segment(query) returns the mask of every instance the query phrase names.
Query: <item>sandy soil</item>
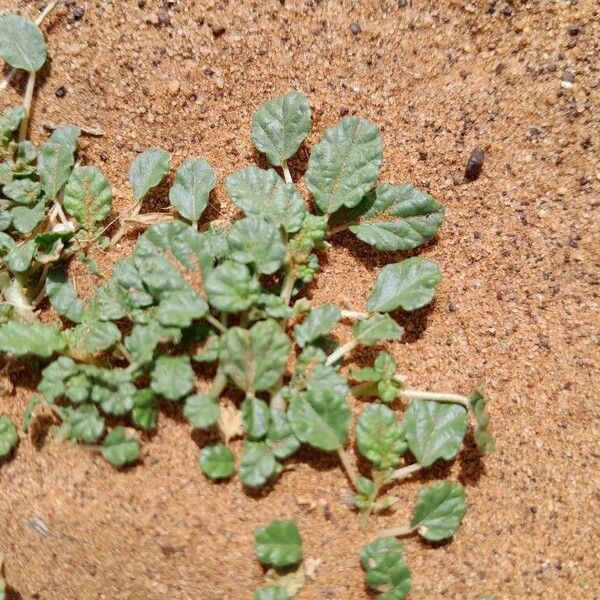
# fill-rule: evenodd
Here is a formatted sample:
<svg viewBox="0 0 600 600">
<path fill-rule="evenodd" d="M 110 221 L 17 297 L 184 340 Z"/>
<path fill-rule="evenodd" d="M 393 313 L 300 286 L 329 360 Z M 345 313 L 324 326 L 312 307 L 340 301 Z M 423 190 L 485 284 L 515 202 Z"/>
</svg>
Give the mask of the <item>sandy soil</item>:
<svg viewBox="0 0 600 600">
<path fill-rule="evenodd" d="M 412 538 L 404 546 L 413 577 L 412 599 L 545 598 L 593 599 L 599 597 L 597 547 L 600 518 L 597 387 L 598 381 L 598 210 L 600 183 L 600 8 L 595 0 L 498 1 L 372 1 L 296 0 L 234 1 L 78 0 L 85 13 L 76 21 L 70 1 L 46 22 L 51 63 L 37 88 L 32 133 L 37 142 L 45 137 L 42 125 L 68 121 L 104 131 L 103 138 L 86 138 L 84 159 L 102 167 L 114 185 L 116 212 L 131 204 L 126 175 L 135 152 L 154 144 L 174 152 L 174 165 L 195 154 L 215 164 L 221 180 L 213 200 L 214 217 L 233 217 L 222 183 L 225 176 L 257 159 L 249 138 L 249 118 L 259 103 L 295 87 L 308 94 L 315 114 L 308 148 L 345 112 L 369 117 L 381 126 L 386 147 L 382 180 L 420 184 L 445 203 L 449 215 L 438 240 L 420 253 L 440 263 L 445 277 L 433 308 L 407 321 L 408 343 L 392 348 L 401 368 L 415 386 L 464 392 L 482 384 L 489 395 L 498 451 L 483 462 L 468 448 L 451 467 L 435 469 L 431 477 L 456 478 L 468 486 L 469 512 L 454 541 L 435 549 Z M 24 436 L 15 457 L 0 467 L 0 551 L 6 555 L 6 574 L 14 599 L 249 599 L 264 577 L 253 555 L 253 530 L 274 518 L 296 518 L 303 536 L 307 557 L 323 559 L 315 577 L 296 598 L 351 600 L 369 599 L 358 563 L 359 548 L 381 527 L 405 522 L 423 477 L 396 489 L 402 500 L 395 514 L 374 519 L 367 531 L 358 531 L 355 515 L 342 502 L 347 483 L 333 458 L 308 452 L 266 494 L 247 495 L 236 480 L 220 486 L 206 482 L 196 464 L 198 448 L 189 426 L 163 414 L 157 435 L 145 444 L 142 464 L 121 473 L 80 448 L 48 443 L 38 450 Z M 404 255 L 382 255 L 341 234 L 311 292 L 317 301 L 346 299 L 355 308 L 363 307 L 377 267 Z M 35 380 L 16 373 L 17 392 L 0 400 L 0 411 L 19 420 Z M 466 184 L 461 177 L 470 151 L 480 145 L 487 153 L 479 180 Z M 34 16 L 42 2 L 7 0 L 6 7 Z M 118 252 L 96 256 L 106 274 L 115 258 L 130 251 L 131 237 Z M 299 180 L 308 152 L 291 162 L 293 175 Z M 17 100 L 18 85 L 0 99 L 1 106 Z M 75 267 L 80 290 L 94 285 Z M 41 519 L 50 533 L 35 530 Z"/>
</svg>

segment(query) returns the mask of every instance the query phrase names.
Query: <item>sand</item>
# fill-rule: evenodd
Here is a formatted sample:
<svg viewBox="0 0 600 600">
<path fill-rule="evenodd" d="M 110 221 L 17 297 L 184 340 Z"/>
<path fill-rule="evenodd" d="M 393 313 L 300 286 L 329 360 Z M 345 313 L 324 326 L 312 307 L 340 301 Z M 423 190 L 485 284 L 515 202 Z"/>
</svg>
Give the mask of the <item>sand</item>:
<svg viewBox="0 0 600 600">
<path fill-rule="evenodd" d="M 253 530 L 274 518 L 295 518 L 303 535 L 306 556 L 323 561 L 297 599 L 370 599 L 358 562 L 359 549 L 380 528 L 405 523 L 422 483 L 444 476 L 467 485 L 469 511 L 453 542 L 436 547 L 409 538 L 404 548 L 414 578 L 410 599 L 548 598 L 591 599 L 600 597 L 597 552 L 600 512 L 598 476 L 598 208 L 600 185 L 600 9 L 594 0 L 530 2 L 394 1 L 137 1 L 79 0 L 85 13 L 77 20 L 73 1 L 56 11 L 44 25 L 51 59 L 38 84 L 30 132 L 38 143 L 48 135 L 43 125 L 71 122 L 104 132 L 102 137 L 85 137 L 83 161 L 100 166 L 114 185 L 115 215 L 132 204 L 126 173 L 137 150 L 156 145 L 172 152 L 175 167 L 189 156 L 201 156 L 215 166 L 220 180 L 211 202 L 210 217 L 229 219 L 237 214 L 223 189 L 224 176 L 259 159 L 248 136 L 251 114 L 261 102 L 293 88 L 305 91 L 313 108 L 313 132 L 291 167 L 294 180 L 300 180 L 310 148 L 343 113 L 366 116 L 381 126 L 386 154 L 381 179 L 392 183 L 411 182 L 429 191 L 447 206 L 447 218 L 437 240 L 419 253 L 438 262 L 445 277 L 433 307 L 405 319 L 406 343 L 388 347 L 414 387 L 465 392 L 480 384 L 488 393 L 498 451 L 482 461 L 469 445 L 452 465 L 438 467 L 394 489 L 400 500 L 395 513 L 375 518 L 364 532 L 343 500 L 348 486 L 334 457 L 306 451 L 269 491 L 255 495 L 244 492 L 238 480 L 216 486 L 205 480 L 196 464 L 199 448 L 189 426 L 163 413 L 157 434 L 145 442 L 142 463 L 121 473 L 82 448 L 48 442 L 37 449 L 24 434 L 14 458 L 0 465 L 0 546 L 13 599 L 248 599 L 265 578 L 253 552 Z M 355 309 L 363 309 L 378 266 L 407 257 L 407 253 L 382 254 L 341 233 L 309 293 L 316 302 L 343 301 Z M 27 364 L 11 377 L 17 389 L 0 400 L 0 412 L 19 420 L 36 383 L 36 372 Z M 474 147 L 484 148 L 486 161 L 479 179 L 466 183 L 462 174 Z M 134 235 L 106 254 L 94 252 L 106 276 L 115 260 L 131 251 Z M 97 285 L 79 265 L 70 270 L 84 296 Z M 8 0 L 4 5 L 33 17 L 41 2 Z M 22 79 L 0 98 L 1 107 L 17 101 Z M 154 206 L 167 206 L 164 191 Z M 47 308 L 42 318 L 57 318 Z"/>
</svg>

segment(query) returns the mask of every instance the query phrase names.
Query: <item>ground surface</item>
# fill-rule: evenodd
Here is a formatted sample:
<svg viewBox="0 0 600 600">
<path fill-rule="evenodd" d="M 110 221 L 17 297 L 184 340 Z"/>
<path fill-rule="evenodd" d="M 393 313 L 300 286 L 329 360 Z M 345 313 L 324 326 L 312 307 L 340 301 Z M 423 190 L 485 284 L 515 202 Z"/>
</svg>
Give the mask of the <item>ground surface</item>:
<svg viewBox="0 0 600 600">
<path fill-rule="evenodd" d="M 39 142 L 45 136 L 42 125 L 67 121 L 104 131 L 103 138 L 86 138 L 85 161 L 101 166 L 113 183 L 116 213 L 131 204 L 126 175 L 135 152 L 153 145 L 173 151 L 175 166 L 188 156 L 200 155 L 216 166 L 221 180 L 212 201 L 214 217 L 234 217 L 222 184 L 224 176 L 256 160 L 249 138 L 249 118 L 260 102 L 297 87 L 309 95 L 315 120 L 307 149 L 345 112 L 369 117 L 381 126 L 386 147 L 382 180 L 422 185 L 448 206 L 447 219 L 438 240 L 420 253 L 439 262 L 445 277 L 432 310 L 407 324 L 409 342 L 391 349 L 415 387 L 463 391 L 482 384 L 489 395 L 498 451 L 482 463 L 467 449 L 452 466 L 433 475 L 460 479 L 468 488 L 470 511 L 453 542 L 435 549 L 412 538 L 404 546 L 413 575 L 412 599 L 461 598 L 598 598 L 597 547 L 599 518 L 597 389 L 598 381 L 598 209 L 600 185 L 600 9 L 594 0 L 519 2 L 413 1 L 413 7 L 390 0 L 351 2 L 294 0 L 230 1 L 80 0 L 84 16 L 74 21 L 73 3 L 56 11 L 46 24 L 51 62 L 37 89 L 31 135 Z M 253 529 L 276 517 L 297 519 L 308 557 L 322 559 L 315 578 L 296 598 L 354 600 L 369 598 L 356 555 L 378 528 L 406 521 L 422 477 L 398 489 L 402 500 L 395 514 L 375 519 L 363 533 L 342 498 L 347 485 L 334 459 L 308 453 L 264 496 L 247 496 L 236 479 L 222 486 L 207 483 L 196 465 L 198 450 L 189 426 L 163 415 L 158 434 L 145 444 L 142 465 L 118 473 L 101 459 L 78 448 L 48 443 L 38 450 L 24 436 L 14 459 L 0 466 L 0 551 L 6 555 L 6 576 L 18 599 L 248 599 L 264 577 L 253 555 Z M 363 307 L 378 266 L 403 256 L 385 256 L 341 235 L 312 291 L 314 298 Z M 36 379 L 16 373 L 17 391 L 0 399 L 0 411 L 19 420 Z M 480 145 L 487 153 L 481 178 L 464 184 L 462 174 L 470 151 Z M 97 257 L 104 272 L 132 247 L 129 237 L 119 251 Z M 34 17 L 41 2 L 8 0 L 7 6 Z M 74 268 L 80 290 L 87 293 L 95 284 Z M 307 153 L 291 163 L 294 177 L 299 180 Z M 2 106 L 17 100 L 18 85 L 0 99 Z M 50 535 L 37 532 L 34 518 L 43 521 Z M 363 30 L 352 34 L 350 24 L 358 23 Z"/>
</svg>

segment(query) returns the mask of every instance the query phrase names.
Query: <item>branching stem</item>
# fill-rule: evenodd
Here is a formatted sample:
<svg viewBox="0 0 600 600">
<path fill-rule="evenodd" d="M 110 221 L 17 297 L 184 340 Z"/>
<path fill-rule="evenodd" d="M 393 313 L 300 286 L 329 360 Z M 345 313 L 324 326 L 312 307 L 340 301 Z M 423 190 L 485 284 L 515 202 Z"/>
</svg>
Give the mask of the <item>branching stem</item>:
<svg viewBox="0 0 600 600">
<path fill-rule="evenodd" d="M 282 287 L 280 296 L 283 301 L 286 305 L 290 302 L 293 291 L 293 288 L 296 280 L 296 276 L 294 271 L 291 267 L 287 272 L 284 279 Z"/>
<path fill-rule="evenodd" d="M 211 397 L 218 398 L 225 388 L 227 384 L 227 376 L 219 369 L 216 373 L 212 384 L 210 388 L 208 393 Z"/>
<path fill-rule="evenodd" d="M 327 366 L 330 366 L 334 364 L 345 355 L 352 351 L 358 344 L 358 342 L 356 339 L 352 339 L 336 349 L 332 354 L 328 356 L 326 363 Z"/>
<path fill-rule="evenodd" d="M 209 313 L 203 317 L 206 321 L 221 333 L 225 333 L 227 330 L 226 326 L 222 324 L 219 320 Z"/>
<path fill-rule="evenodd" d="M 463 406 L 468 410 L 469 408 L 469 400 L 464 396 L 458 394 L 450 393 L 431 392 L 411 389 L 401 389 L 399 394 L 410 399 L 424 400 L 428 400 L 440 402 L 459 404 Z"/>
<path fill-rule="evenodd" d="M 360 222 L 356 220 L 348 222 L 330 228 L 327 233 L 327 237 L 329 237 L 341 232 L 345 231 L 351 226 L 358 224 Z"/>
<path fill-rule="evenodd" d="M 378 537 L 399 537 L 404 536 L 411 535 L 418 529 L 410 525 L 405 525 L 399 527 L 382 530 L 378 533 Z"/>
</svg>

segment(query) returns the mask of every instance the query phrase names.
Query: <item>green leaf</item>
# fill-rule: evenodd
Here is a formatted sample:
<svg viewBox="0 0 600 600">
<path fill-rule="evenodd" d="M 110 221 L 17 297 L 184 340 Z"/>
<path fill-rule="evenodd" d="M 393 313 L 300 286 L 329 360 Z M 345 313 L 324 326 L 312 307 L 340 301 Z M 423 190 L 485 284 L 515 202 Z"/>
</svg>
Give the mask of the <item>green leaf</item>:
<svg viewBox="0 0 600 600">
<path fill-rule="evenodd" d="M 19 204 L 30 205 L 36 203 L 37 200 L 41 192 L 41 185 L 37 182 L 27 179 L 19 179 L 9 183 L 2 188 L 2 193 L 8 198 Z"/>
<path fill-rule="evenodd" d="M 17 167 L 21 174 L 26 170 L 25 166 L 34 161 L 37 157 L 37 150 L 35 146 L 31 141 L 27 140 L 23 140 L 19 142 L 18 141 L 16 159 L 17 157 Z"/>
<path fill-rule="evenodd" d="M 426 400 L 412 400 L 405 414 L 404 422 L 405 428 L 405 435 L 411 452 L 422 467 L 430 467 L 437 459 L 451 460 L 458 454 L 467 428 L 467 413 L 464 407 L 456 404 L 442 403 Z"/>
<path fill-rule="evenodd" d="M 430 541 L 438 541 L 450 538 L 455 534 L 466 513 L 467 509 L 465 494 L 463 487 L 459 483 L 445 482 L 437 482 L 421 489 L 418 496 L 418 502 L 410 525 L 417 529 L 419 535 Z"/>
<path fill-rule="evenodd" d="M 411 588 L 411 581 L 410 572 L 404 561 L 402 545 L 397 539 L 390 537 L 376 539 L 363 547 L 360 558 L 361 566 L 366 572 L 367 585 L 373 590 L 384 593 L 378 596 L 378 600 L 401 600 L 407 595 Z"/>
<path fill-rule="evenodd" d="M 77 149 L 78 140 L 81 134 L 80 128 L 76 126 L 67 124 L 56 128 L 52 133 L 48 141 L 53 143 L 57 143 L 68 147 L 74 155 Z"/>
<path fill-rule="evenodd" d="M 0 326 L 0 351 L 17 356 L 23 356 L 31 354 L 44 358 L 48 358 L 56 352 L 59 352 L 65 349 L 66 345 L 61 333 L 55 326 L 38 323 L 25 324 L 14 321 L 9 322 Z"/>
<path fill-rule="evenodd" d="M 137 461 L 140 454 L 140 443 L 134 430 L 120 426 L 116 426 L 106 437 L 102 449 L 102 453 L 105 459 L 114 466 L 119 468 Z"/>
<path fill-rule="evenodd" d="M 243 484 L 248 487 L 253 488 L 262 486 L 278 472 L 280 468 L 271 450 L 265 442 L 245 441 L 243 447 L 243 452 L 240 467 L 240 477 Z"/>
<path fill-rule="evenodd" d="M 134 252 L 135 273 L 127 266 L 127 278 L 132 278 L 129 285 L 122 282 L 123 272 L 118 277 L 124 287 L 140 287 L 149 291 L 155 299 L 161 300 L 175 291 L 199 292 L 202 288 L 201 267 L 207 260 L 213 262 L 204 252 L 201 236 L 194 228 L 180 221 L 171 221 L 151 226 L 139 239 Z M 136 276 L 143 281 L 143 285 L 136 280 Z"/>
<path fill-rule="evenodd" d="M 197 394 L 188 397 L 185 401 L 183 414 L 194 427 L 202 429 L 206 429 L 211 427 L 217 423 L 220 413 L 220 408 L 217 399 L 206 394 Z"/>
<path fill-rule="evenodd" d="M 294 326 L 294 333 L 296 341 L 300 347 L 303 347 L 319 338 L 328 334 L 335 328 L 341 317 L 341 312 L 339 308 L 332 304 L 326 304 L 311 311 L 304 321 L 300 324 Z"/>
<path fill-rule="evenodd" d="M 13 246 L 4 258 L 5 263 L 12 273 L 22 273 L 28 270 L 36 250 L 36 242 L 33 240 L 29 240 L 25 244 L 18 246 Z"/>
<path fill-rule="evenodd" d="M 489 428 L 489 415 L 486 408 L 487 400 L 478 390 L 474 390 L 468 397 L 470 406 L 476 420 L 476 426 L 474 432 L 475 441 L 480 452 L 484 455 L 488 455 L 494 450 L 495 444 L 493 436 Z"/>
<path fill-rule="evenodd" d="M 178 400 L 190 393 L 194 386 L 194 374 L 190 364 L 190 360 L 188 356 L 160 356 L 155 362 L 154 368 L 151 373 L 151 387 L 154 392 L 169 400 Z"/>
<path fill-rule="evenodd" d="M 83 321 L 73 329 L 65 331 L 69 347 L 73 353 L 82 358 L 105 351 L 118 343 L 121 339 L 121 333 L 118 327 L 112 322 L 104 322 L 91 319 L 86 319 L 84 314 Z"/>
<path fill-rule="evenodd" d="M 150 190 L 158 185 L 163 179 L 169 171 L 170 153 L 160 149 L 155 148 L 151 148 L 137 155 L 134 160 L 129 171 L 128 178 L 133 191 L 133 195 L 137 201 L 143 200 Z"/>
<path fill-rule="evenodd" d="M 231 258 L 239 263 L 252 264 L 257 272 L 263 274 L 273 274 L 282 266 L 286 253 L 286 249 L 283 243 L 280 232 L 276 226 L 258 217 L 250 216 L 235 222 L 228 235 L 228 241 Z"/>
<path fill-rule="evenodd" d="M 291 600 L 291 596 L 290 596 L 285 588 L 278 586 L 268 586 L 256 590 L 253 596 L 253 600 Z"/>
<path fill-rule="evenodd" d="M 0 458 L 6 457 L 16 446 L 18 444 L 19 438 L 17 429 L 10 419 L 5 416 L 0 416 Z"/>
<path fill-rule="evenodd" d="M 19 232 L 25 234 L 29 233 L 35 229 L 38 224 L 42 221 L 45 215 L 45 202 L 39 202 L 32 208 L 21 206 L 14 207 L 10 211 L 13 227 Z"/>
<path fill-rule="evenodd" d="M 306 213 L 304 201 L 293 184 L 287 184 L 273 169 L 263 170 L 255 166 L 250 166 L 226 178 L 225 185 L 228 193 L 235 205 L 239 207 L 248 216 L 255 216 L 284 229 L 289 233 L 299 231 Z"/>
<path fill-rule="evenodd" d="M 225 261 L 214 269 L 208 276 L 205 283 L 205 287 L 209 302 L 215 309 L 230 313 L 240 312 L 247 309 L 255 303 L 258 298 L 260 287 L 259 283 L 246 266 L 232 261 Z"/>
<path fill-rule="evenodd" d="M 155 393 L 149 387 L 135 392 L 133 399 L 133 407 L 131 411 L 132 420 L 135 425 L 143 429 L 155 429 L 156 427 L 158 412 L 157 406 L 158 402 Z"/>
<path fill-rule="evenodd" d="M 243 426 L 250 438 L 259 439 L 265 436 L 269 425 L 270 415 L 269 407 L 265 401 L 250 395 L 246 397 L 241 406 Z"/>
<path fill-rule="evenodd" d="M 2 210 L 4 211 L 0 211 L 0 232 L 4 232 L 10 227 L 12 218 L 10 212 Z M 7 234 L 6 239 L 10 239 L 9 243 L 4 242 L 1 244 L 2 250 L 8 243 L 8 246 L 12 247 L 14 246 L 14 242 Z"/>
<path fill-rule="evenodd" d="M 11 67 L 31 72 L 37 71 L 43 66 L 46 60 L 46 47 L 43 35 L 38 26 L 31 20 L 20 16 L 8 13 L 0 17 L 0 55 Z"/>
<path fill-rule="evenodd" d="M 76 166 L 73 170 L 66 185 L 64 195 L 64 206 L 66 211 L 77 220 L 79 224 L 85 228 L 89 228 L 95 223 L 102 221 L 108 217 L 112 208 L 112 192 L 109 182 L 101 171 L 95 167 L 87 166 Z"/>
<path fill-rule="evenodd" d="M 51 142 L 45 142 L 40 148 L 38 159 L 38 168 L 40 180 L 43 189 L 48 198 L 55 199 L 64 185 L 68 181 L 74 162 L 74 156 L 71 148 L 62 144 Z"/>
<path fill-rule="evenodd" d="M 357 447 L 360 453 L 367 459 L 373 463 L 378 470 L 386 470 L 396 467 L 400 462 L 400 457 L 404 454 L 408 447 L 404 434 L 403 426 L 397 422 L 395 412 L 385 406 L 372 404 L 366 407 L 359 418 L 356 428 Z"/>
<path fill-rule="evenodd" d="M 125 347 L 137 364 L 142 365 L 152 361 L 156 347 L 161 343 L 172 342 L 178 342 L 181 338 L 181 331 L 176 328 L 169 328 L 162 326 L 154 321 L 147 324 L 135 324 L 131 333 L 125 340 Z"/>
<path fill-rule="evenodd" d="M 362 241 L 380 250 L 393 251 L 413 249 L 431 239 L 436 233 L 444 220 L 444 207 L 431 196 L 409 184 L 397 186 L 382 184 L 375 192 L 368 195 L 364 202 L 367 210 L 361 217 L 358 224 L 348 227 Z"/>
<path fill-rule="evenodd" d="M 185 161 L 177 171 L 172 188 L 169 193 L 169 199 L 172 206 L 178 211 L 181 216 L 195 224 L 197 223 L 208 203 L 210 192 L 215 187 L 217 179 L 216 174 L 210 164 L 205 160 L 196 158 Z"/>
<path fill-rule="evenodd" d="M 229 478 L 235 472 L 235 463 L 234 456 L 231 451 L 223 444 L 218 444 L 205 447 L 200 451 L 199 463 L 201 468 L 206 475 L 212 479 L 216 480 Z"/>
<path fill-rule="evenodd" d="M 379 273 L 374 287 L 368 300 L 368 309 L 372 312 L 388 312 L 401 308 L 407 311 L 412 311 L 423 307 L 430 303 L 434 296 L 436 287 L 442 278 L 438 267 L 434 262 L 418 257 L 413 257 L 400 262 L 384 266 Z"/>
<path fill-rule="evenodd" d="M 351 418 L 351 414 L 344 397 L 340 396 L 331 390 L 323 390 L 319 393 L 312 391 L 292 396 L 288 412 L 289 421 L 296 436 L 300 441 L 325 451 L 335 451 L 343 447 L 346 442 L 348 434 L 347 428 Z"/>
<path fill-rule="evenodd" d="M 303 558 L 302 539 L 295 522 L 291 520 L 274 520 L 267 525 L 256 530 L 255 535 L 255 552 L 260 562 L 265 565 L 271 565 L 278 568 L 287 567 L 297 564 Z"/>
<path fill-rule="evenodd" d="M 266 391 L 276 384 L 286 365 L 290 349 L 290 340 L 273 319 L 256 323 L 250 330 L 243 329 L 239 327 L 232 327 L 222 336 L 221 341 L 220 359 L 223 371 L 241 389 L 245 391 Z"/>
<path fill-rule="evenodd" d="M 45 289 L 51 304 L 60 315 L 64 316 L 71 321 L 77 323 L 81 322 L 83 315 L 84 305 L 83 301 L 76 297 L 75 291 L 66 274 L 62 268 L 58 267 L 50 271 L 46 280 Z"/>
<path fill-rule="evenodd" d="M 353 327 L 353 332 L 356 339 L 362 344 L 367 346 L 371 346 L 385 340 L 397 340 L 401 339 L 404 333 L 404 329 L 399 325 L 388 315 L 375 314 L 367 319 L 361 320 L 356 322 Z"/>
<path fill-rule="evenodd" d="M 294 454 L 300 447 L 300 442 L 296 437 L 291 426 L 286 412 L 272 408 L 270 410 L 270 421 L 268 429 L 266 442 L 277 459 L 284 459 Z"/>
<path fill-rule="evenodd" d="M 86 443 L 91 444 L 96 442 L 101 436 L 104 430 L 104 422 L 96 406 L 92 404 L 85 404 L 70 412 L 68 422 L 71 427 L 71 431 L 70 436 L 73 441 L 81 440 Z"/>
<path fill-rule="evenodd" d="M 383 158 L 381 138 L 379 129 L 367 119 L 355 117 L 345 117 L 336 126 L 326 130 L 323 139 L 312 149 L 305 178 L 307 188 L 312 194 L 318 207 L 323 213 L 331 214 L 343 206 L 353 207 L 359 204 L 365 194 L 375 185 Z"/>
<path fill-rule="evenodd" d="M 22 121 L 27 114 L 24 106 L 21 106 L 14 107 L 9 107 L 5 109 L 3 114 L 0 118 L 0 141 L 3 145 L 7 145 L 12 138 L 12 134 L 18 130 Z M 9 181 L 12 179 L 12 170 L 7 163 L 3 163 L 11 174 Z"/>
<path fill-rule="evenodd" d="M 301 92 L 292 91 L 285 95 L 264 103 L 254 114 L 252 120 L 252 141 L 258 150 L 265 153 L 271 164 L 278 166 L 295 154 L 303 140 L 308 136 L 311 128 L 311 111 L 307 99 Z"/>
<path fill-rule="evenodd" d="M 193 321 L 202 317 L 208 312 L 209 308 L 205 300 L 203 299 L 194 292 L 186 290 L 181 290 L 172 293 L 161 301 L 156 312 L 156 318 L 162 325 L 169 326 L 173 326 L 182 328 L 189 327 Z"/>
</svg>

